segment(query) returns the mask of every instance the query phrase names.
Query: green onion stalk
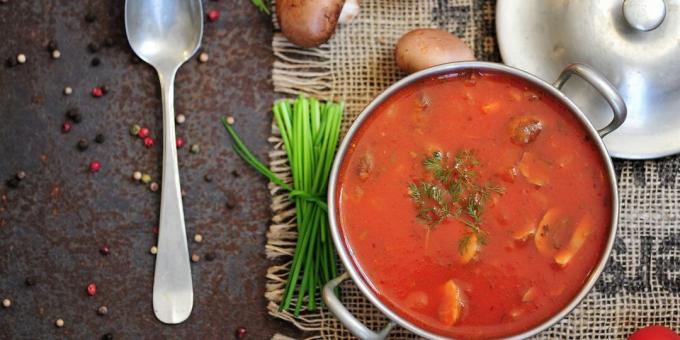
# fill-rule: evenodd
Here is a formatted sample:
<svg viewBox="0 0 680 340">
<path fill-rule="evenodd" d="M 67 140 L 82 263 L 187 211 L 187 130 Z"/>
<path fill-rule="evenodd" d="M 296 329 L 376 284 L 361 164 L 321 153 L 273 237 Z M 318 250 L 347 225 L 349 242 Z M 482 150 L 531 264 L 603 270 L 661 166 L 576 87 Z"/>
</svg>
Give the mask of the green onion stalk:
<svg viewBox="0 0 680 340">
<path fill-rule="evenodd" d="M 294 314 L 299 316 L 306 299 L 307 309 L 312 311 L 317 308 L 316 297 L 326 283 L 337 275 L 336 257 L 328 226 L 326 196 L 328 179 L 336 151 L 344 108 L 341 103 L 329 102 L 324 103 L 312 98 L 301 96 L 294 100 L 280 100 L 275 103 L 272 110 L 275 121 L 281 133 L 281 137 L 288 157 L 292 176 L 292 185 L 282 180 L 263 164 L 248 150 L 225 117 L 221 120 L 234 142 L 234 150 L 245 161 L 271 181 L 288 191 L 290 198 L 295 201 L 298 238 L 287 283 L 280 308 L 282 310 L 290 309 L 295 296 Z"/>
</svg>

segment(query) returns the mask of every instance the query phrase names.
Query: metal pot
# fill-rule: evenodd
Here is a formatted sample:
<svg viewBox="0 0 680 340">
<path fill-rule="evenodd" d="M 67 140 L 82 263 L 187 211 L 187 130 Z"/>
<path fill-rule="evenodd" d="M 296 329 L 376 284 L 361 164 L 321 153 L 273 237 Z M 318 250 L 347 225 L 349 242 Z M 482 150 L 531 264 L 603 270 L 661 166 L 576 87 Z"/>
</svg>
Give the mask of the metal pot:
<svg viewBox="0 0 680 340">
<path fill-rule="evenodd" d="M 618 197 L 614 167 L 601 138 L 620 126 L 626 118 L 626 106 L 612 84 L 588 66 L 581 64 L 573 64 L 566 67 L 552 85 L 531 74 L 502 64 L 486 62 L 474 61 L 439 65 L 413 74 L 395 83 L 374 99 L 357 118 L 341 144 L 331 172 L 328 193 L 328 206 L 330 227 L 334 243 L 346 270 L 344 274 L 328 282 L 323 289 L 322 296 L 327 307 L 354 335 L 362 339 L 384 339 L 393 327 L 397 324 L 423 337 L 441 340 L 443 337 L 419 327 L 397 314 L 380 301 L 359 272 L 342 237 L 337 216 L 338 203 L 335 195 L 337 188 L 339 171 L 344 161 L 351 141 L 358 130 L 375 109 L 388 98 L 403 88 L 416 81 L 438 75 L 471 70 L 493 71 L 530 82 L 563 103 L 582 124 L 583 128 L 589 133 L 599 151 L 608 174 L 612 197 L 611 226 L 606 246 L 597 265 L 582 288 L 570 303 L 549 319 L 520 334 L 515 334 L 511 338 L 517 339 L 530 337 L 550 327 L 565 317 L 578 305 L 591 289 L 603 271 L 612 250 L 617 229 L 619 212 Z M 578 75 L 592 86 L 606 100 L 613 111 L 614 117 L 608 125 L 598 130 L 589 122 L 584 113 L 568 98 L 559 90 L 572 75 Z M 350 277 L 370 302 L 392 321 L 379 332 L 372 331 L 355 318 L 343 305 L 333 292 L 340 283 Z"/>
</svg>

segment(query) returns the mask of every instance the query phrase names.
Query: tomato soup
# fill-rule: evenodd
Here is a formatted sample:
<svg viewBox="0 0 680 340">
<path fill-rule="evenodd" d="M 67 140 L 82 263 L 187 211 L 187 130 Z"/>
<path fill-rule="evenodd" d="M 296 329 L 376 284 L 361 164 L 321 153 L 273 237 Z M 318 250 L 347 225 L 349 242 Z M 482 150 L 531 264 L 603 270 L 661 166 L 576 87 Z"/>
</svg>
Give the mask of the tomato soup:
<svg viewBox="0 0 680 340">
<path fill-rule="evenodd" d="M 398 315 L 421 328 L 442 336 L 465 338 L 494 338 L 518 334 L 534 327 L 558 313 L 577 295 L 602 257 L 610 230 L 613 203 L 608 172 L 599 150 L 580 121 L 558 100 L 531 83 L 501 73 L 483 71 L 442 75 L 418 81 L 398 91 L 378 107 L 363 123 L 351 140 L 340 171 L 336 193 L 339 228 L 347 249 L 360 273 L 379 299 Z"/>
</svg>

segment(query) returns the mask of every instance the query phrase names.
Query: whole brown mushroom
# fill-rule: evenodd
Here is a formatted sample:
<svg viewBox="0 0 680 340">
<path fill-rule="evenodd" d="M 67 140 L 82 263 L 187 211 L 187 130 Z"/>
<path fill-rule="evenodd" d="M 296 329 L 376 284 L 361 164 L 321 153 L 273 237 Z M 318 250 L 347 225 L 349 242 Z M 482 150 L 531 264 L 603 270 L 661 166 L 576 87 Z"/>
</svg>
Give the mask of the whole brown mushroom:
<svg viewBox="0 0 680 340">
<path fill-rule="evenodd" d="M 423 69 L 442 64 L 451 62 L 475 60 L 473 52 L 462 40 L 448 32 L 439 29 L 427 28 L 422 29 L 415 29 L 403 35 L 397 43 L 395 50 L 395 57 L 397 65 L 400 69 L 407 73 L 412 73 Z"/>
<path fill-rule="evenodd" d="M 291 43 L 304 47 L 316 47 L 326 42 L 334 33 L 346 0 L 276 0 L 276 10 L 279 24 L 283 33 Z M 356 14 L 351 12 L 358 11 L 358 1 L 354 0 L 350 0 L 351 6 L 347 8 L 343 14 L 343 19 L 352 19 Z"/>
</svg>

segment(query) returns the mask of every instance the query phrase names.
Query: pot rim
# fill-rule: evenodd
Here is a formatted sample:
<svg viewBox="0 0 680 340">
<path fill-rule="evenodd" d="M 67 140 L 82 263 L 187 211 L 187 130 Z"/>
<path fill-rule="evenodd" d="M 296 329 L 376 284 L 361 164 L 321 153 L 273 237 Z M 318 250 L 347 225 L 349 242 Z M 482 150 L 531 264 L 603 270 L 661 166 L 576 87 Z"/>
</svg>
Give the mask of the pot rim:
<svg viewBox="0 0 680 340">
<path fill-rule="evenodd" d="M 353 137 L 369 116 L 386 100 L 398 91 L 411 84 L 425 78 L 457 72 L 473 70 L 489 70 L 520 78 L 537 86 L 563 103 L 582 124 L 584 128 L 589 134 L 593 143 L 598 149 L 608 174 L 612 201 L 611 221 L 608 239 L 599 261 L 578 293 L 572 298 L 571 302 L 550 318 L 535 326 L 521 333 L 512 335 L 508 339 L 523 339 L 536 335 L 555 324 L 567 316 L 577 306 L 592 289 L 604 270 L 612 251 L 618 227 L 619 213 L 619 197 L 613 164 L 601 137 L 582 111 L 562 92 L 549 83 L 529 73 L 503 64 L 483 61 L 471 61 L 450 63 L 436 66 L 412 74 L 396 82 L 384 90 L 367 105 L 357 117 L 344 137 L 339 148 L 331 170 L 327 196 L 329 224 L 334 244 L 346 270 L 365 297 L 386 316 L 408 330 L 420 336 L 433 339 L 447 339 L 442 336 L 431 332 L 417 326 L 399 315 L 384 304 L 380 300 L 369 286 L 350 254 L 350 250 L 341 233 L 337 213 L 336 193 L 339 173 Z"/>
</svg>

